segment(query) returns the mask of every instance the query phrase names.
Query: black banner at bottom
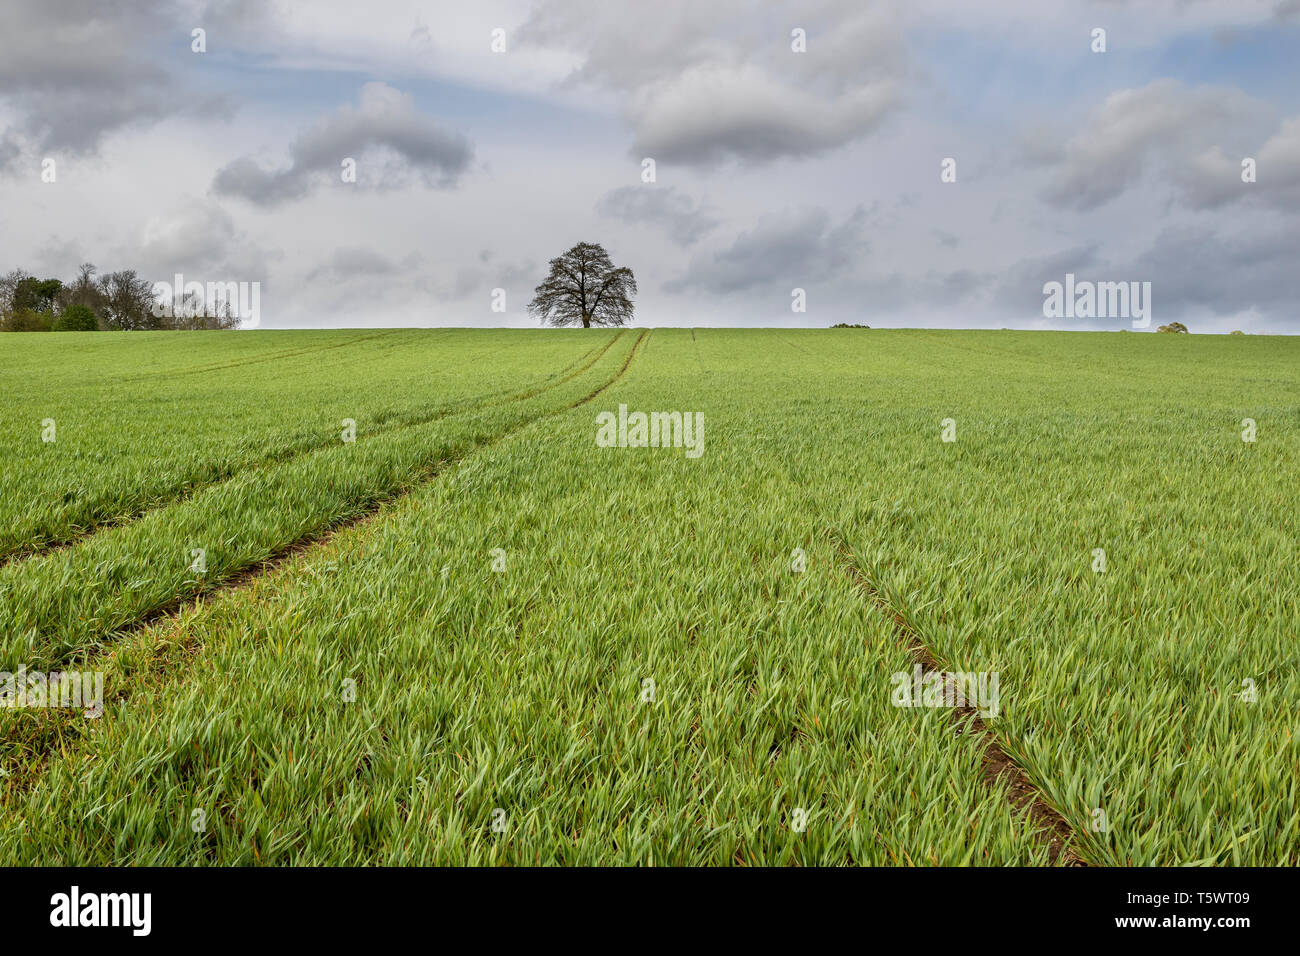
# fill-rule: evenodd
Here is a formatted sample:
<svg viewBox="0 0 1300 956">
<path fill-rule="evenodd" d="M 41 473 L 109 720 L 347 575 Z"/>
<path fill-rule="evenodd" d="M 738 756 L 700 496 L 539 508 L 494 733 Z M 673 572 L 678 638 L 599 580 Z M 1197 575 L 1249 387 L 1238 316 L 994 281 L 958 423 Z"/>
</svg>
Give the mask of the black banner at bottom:
<svg viewBox="0 0 1300 956">
<path fill-rule="evenodd" d="M 112 938 L 127 943 L 321 942 L 332 946 L 436 926 L 474 926 L 498 943 L 515 932 L 534 945 L 544 936 L 550 942 L 575 929 L 584 937 L 605 926 L 629 943 L 682 926 L 682 933 L 663 940 L 702 942 L 716 938 L 732 946 L 741 938 L 788 923 L 812 940 L 829 933 L 876 939 L 961 940 L 964 927 L 971 942 L 1015 934 L 1027 942 L 1041 932 L 1054 941 L 1133 938 L 1187 942 L 1194 937 L 1229 946 L 1262 929 L 1272 939 L 1288 929 L 1296 873 L 1285 869 L 877 869 L 775 870 L 758 872 L 611 870 L 598 871 L 367 869 L 57 869 L 0 869 L 0 886 L 11 942 L 48 934 L 74 936 L 83 944 Z"/>
</svg>

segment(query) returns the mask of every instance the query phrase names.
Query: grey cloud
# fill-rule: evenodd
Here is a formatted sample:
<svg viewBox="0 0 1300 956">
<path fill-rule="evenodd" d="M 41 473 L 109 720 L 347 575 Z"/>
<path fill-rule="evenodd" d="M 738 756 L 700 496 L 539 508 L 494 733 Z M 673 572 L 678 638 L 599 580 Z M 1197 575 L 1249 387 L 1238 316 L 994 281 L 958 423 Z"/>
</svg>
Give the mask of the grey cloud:
<svg viewBox="0 0 1300 956">
<path fill-rule="evenodd" d="M 1050 281 L 1062 282 L 1067 273 L 1073 273 L 1080 279 L 1130 280 L 1147 277 L 1134 274 L 1097 274 L 1107 266 L 1099 257 L 1099 246 L 1094 243 L 1085 243 L 1056 252 L 1021 260 L 1002 270 L 993 291 L 993 305 L 1004 312 L 1010 320 L 1041 319 L 1044 299 L 1043 286 Z"/>
<path fill-rule="evenodd" d="M 1077 280 L 1151 282 L 1152 327 L 1171 321 L 1195 321 L 1197 317 L 1222 318 L 1256 311 L 1284 325 L 1300 297 L 1300 275 L 1293 264 L 1300 258 L 1300 233 L 1284 227 L 1223 235 L 1220 224 L 1208 221 L 1162 230 L 1140 254 L 1123 262 L 1101 256 L 1098 244 L 1084 244 L 1045 256 L 1022 260 L 1001 271 L 993 293 L 993 305 L 1012 320 L 1040 319 L 1042 314 L 1044 282 L 1064 280 L 1066 273 L 1074 273 Z M 1081 329 L 1115 329 L 1123 325 L 1112 319 L 1074 319 L 1069 326 Z"/>
<path fill-rule="evenodd" d="M 1062 138 L 1043 128 L 1023 143 L 1022 153 L 1030 163 L 1050 168 L 1050 181 L 1042 197 L 1054 206 L 1086 211 L 1104 205 L 1138 184 L 1148 171 L 1164 177 L 1172 186 L 1178 199 L 1191 209 L 1214 209 L 1238 201 L 1258 202 L 1271 207 L 1300 209 L 1300 116 L 1286 119 L 1265 139 L 1264 107 L 1235 88 L 1203 87 L 1191 89 L 1167 79 L 1113 94 L 1091 114 L 1076 135 Z M 1248 156 L 1258 160 L 1258 182 L 1242 183 L 1242 160 Z"/>
<path fill-rule="evenodd" d="M 837 284 L 824 291 L 809 291 L 811 312 L 814 303 L 818 311 L 833 310 L 834 318 L 844 321 L 864 321 L 885 326 L 896 324 L 901 316 L 909 317 L 919 312 L 968 309 L 988 287 L 992 280 L 991 276 L 964 269 L 948 272 L 930 270 L 923 273 L 906 274 L 896 271 L 881 275 L 873 275 Z"/>
<path fill-rule="evenodd" d="M 1223 134 L 1225 126 L 1241 125 L 1258 114 L 1258 105 L 1237 89 L 1217 87 L 1186 88 L 1175 80 L 1161 79 L 1140 88 L 1118 91 L 1091 113 L 1079 131 L 1057 146 L 1050 130 L 1037 131 L 1042 139 L 1026 150 L 1026 157 L 1032 162 L 1051 167 L 1051 179 L 1042 196 L 1051 205 L 1085 211 L 1104 205 L 1138 183 L 1147 169 L 1157 161 L 1171 178 L 1178 177 L 1178 168 L 1212 144 L 1212 139 Z"/>
<path fill-rule="evenodd" d="M 310 280 L 326 279 L 346 281 L 359 277 L 392 276 L 407 273 L 419 267 L 423 258 L 416 253 L 410 253 L 400 262 L 388 258 L 372 248 L 359 246 L 337 248 L 328 260 L 310 271 L 306 277 Z"/>
<path fill-rule="evenodd" d="M 1201 312 L 1223 317 L 1253 310 L 1274 315 L 1280 324 L 1294 316 L 1295 303 L 1300 300 L 1300 273 L 1294 265 L 1300 258 L 1300 233 L 1293 228 L 1247 229 L 1236 235 L 1223 235 L 1216 224 L 1201 223 L 1191 226 L 1163 230 L 1135 263 L 1139 279 L 1151 279 L 1155 321 L 1162 322 Z"/>
<path fill-rule="evenodd" d="M 77 239 L 66 239 L 58 235 L 51 235 L 36 253 L 35 268 L 37 273 L 44 276 L 71 276 L 76 270 L 79 264 L 87 260 L 82 245 Z"/>
<path fill-rule="evenodd" d="M 673 162 L 711 164 L 732 158 L 760 161 L 817 154 L 845 144 L 873 129 L 898 99 L 897 88 L 890 82 L 874 83 L 832 99 L 786 84 L 753 67 L 733 68 L 704 67 L 689 71 L 655 89 L 635 111 L 636 136 L 632 154 Z"/>
<path fill-rule="evenodd" d="M 1274 17 L 1278 20 L 1285 20 L 1289 19 L 1300 18 L 1300 0 L 1281 0 L 1274 9 Z"/>
<path fill-rule="evenodd" d="M 211 33 L 231 43 L 242 45 L 269 32 L 273 27 L 276 6 L 261 0 L 206 0 L 197 18 Z"/>
<path fill-rule="evenodd" d="M 190 200 L 153 216 L 145 223 L 138 239 L 117 250 L 116 260 L 128 263 L 146 276 L 169 278 L 177 271 L 198 279 L 228 278 L 239 281 L 265 281 L 269 274 L 268 265 L 284 256 L 280 250 L 264 248 L 238 228 L 232 216 L 215 203 L 201 200 Z"/>
<path fill-rule="evenodd" d="M 313 287 L 312 296 L 335 306 L 341 303 L 367 304 L 372 309 L 377 302 L 437 301 L 442 304 L 479 304 L 485 314 L 500 318 L 499 314 L 489 312 L 491 290 L 500 287 L 507 291 L 507 304 L 515 311 L 520 310 L 536 273 L 533 262 L 499 262 L 488 249 L 474 256 L 475 263 L 455 267 L 450 263 L 428 263 L 423 255 L 413 252 L 399 259 L 389 257 L 368 246 L 338 247 L 330 257 L 307 273 L 306 278 Z"/>
<path fill-rule="evenodd" d="M 149 280 L 170 280 L 177 271 L 194 280 L 266 281 L 269 264 L 283 257 L 280 250 L 263 247 L 239 229 L 230 215 L 214 203 L 192 199 L 149 217 L 137 234 L 120 243 L 106 248 L 81 239 L 50 235 L 36 252 L 35 265 L 42 275 L 71 277 L 79 264 L 88 260 L 94 262 L 102 273 L 124 268 L 134 269 Z"/>
<path fill-rule="evenodd" d="M 408 323 L 441 324 L 451 317 L 475 316 L 479 321 L 494 324 L 520 317 L 532 284 L 540 278 L 532 260 L 502 261 L 485 250 L 472 256 L 472 262 L 432 261 L 421 253 L 412 252 L 398 259 L 366 246 L 340 247 L 306 274 L 296 307 L 335 314 L 349 312 L 364 323 L 377 311 L 396 308 Z M 491 312 L 492 292 L 498 287 L 506 290 L 508 310 L 506 314 Z"/>
<path fill-rule="evenodd" d="M 620 187 L 605 194 L 598 202 L 596 207 L 598 214 L 628 223 L 650 225 L 664 229 L 673 241 L 684 246 L 693 244 L 718 226 L 718 221 L 707 213 L 688 196 L 672 187 L 644 185 Z"/>
<path fill-rule="evenodd" d="M 901 99 L 905 68 L 901 30 L 887 9 L 849 2 L 777 3 L 758 18 L 747 3 L 730 0 L 703 5 L 685 0 L 672 0 L 642 8 L 553 0 L 540 6 L 519 33 L 532 43 L 569 50 L 582 60 L 570 81 L 607 89 L 617 94 L 634 132 L 633 154 L 670 162 L 709 165 L 729 160 L 764 162 L 780 158 L 814 156 L 868 134 Z M 807 31 L 807 52 L 792 53 L 790 31 L 796 26 Z"/>
<path fill-rule="evenodd" d="M 268 205 L 305 196 L 309 191 L 309 181 L 301 171 L 293 168 L 282 171 L 267 170 L 250 157 L 243 157 L 233 161 L 220 169 L 214 177 L 212 188 L 217 195 L 240 197 L 260 205 Z"/>
<path fill-rule="evenodd" d="M 450 282 L 439 278 L 433 282 L 433 294 L 444 302 L 472 301 L 478 296 L 486 309 L 492 289 L 506 289 L 509 311 L 518 311 L 531 294 L 533 286 L 543 278 L 532 259 L 518 261 L 494 261 L 494 255 L 481 253 L 476 258 L 478 264 L 463 265 L 452 272 Z M 449 269 L 435 270 L 442 275 L 448 275 Z"/>
<path fill-rule="evenodd" d="M 302 198 L 324 182 L 339 177 L 344 158 L 358 160 L 358 185 L 384 187 L 403 185 L 413 173 L 431 187 L 452 187 L 471 162 L 474 150 L 466 136 L 445 129 L 416 108 L 410 95 L 378 81 L 363 86 L 357 106 L 345 105 L 299 136 L 290 147 L 291 164 L 285 169 L 267 169 L 250 157 L 239 158 L 217 172 L 212 189 L 219 195 L 240 197 L 264 205 Z M 363 168 L 360 161 L 364 153 L 376 160 Z"/>
<path fill-rule="evenodd" d="M 716 38 L 724 36 L 734 43 L 736 28 L 743 29 L 743 19 L 728 29 L 728 19 L 734 20 L 727 0 L 704 4 L 690 4 L 680 0 L 670 0 L 646 7 L 618 6 L 597 0 L 543 0 L 515 33 L 520 43 L 566 50 L 581 58 L 568 82 L 629 92 L 701 64 L 718 55 Z"/>
<path fill-rule="evenodd" d="M 1191 208 L 1213 209 L 1235 201 L 1258 202 L 1271 208 L 1281 208 L 1293 211 L 1300 210 L 1300 116 L 1284 120 L 1277 133 L 1248 155 L 1257 161 L 1257 180 L 1252 183 L 1242 182 L 1242 162 L 1246 154 L 1229 157 L 1220 146 L 1215 146 L 1197 155 L 1188 166 L 1179 171 L 1177 178 L 1184 199 Z"/>
<path fill-rule="evenodd" d="M 107 134 L 128 126 L 147 125 L 168 116 L 185 113 L 215 114 L 229 112 L 224 98 L 196 95 L 164 64 L 178 56 L 188 56 L 192 15 L 179 16 L 185 9 L 159 0 L 64 0 L 58 3 L 7 3 L 0 6 L 0 99 L 17 112 L 14 128 L 6 131 L 4 151 L 12 154 L 19 144 L 42 154 L 64 151 L 76 154 L 94 153 Z"/>
<path fill-rule="evenodd" d="M 685 274 L 664 284 L 665 291 L 681 292 L 693 289 L 720 294 L 728 294 L 756 286 L 782 284 L 792 288 L 845 273 L 865 256 L 869 244 L 865 237 L 866 213 L 860 206 L 841 224 L 832 227 L 830 215 L 824 209 L 811 209 L 764 216 L 753 229 L 739 235 L 731 246 L 719 252 L 694 257 Z"/>
<path fill-rule="evenodd" d="M 8 172 L 17 169 L 21 162 L 23 150 L 21 140 L 12 130 L 5 130 L 0 136 L 0 173 Z"/>
</svg>

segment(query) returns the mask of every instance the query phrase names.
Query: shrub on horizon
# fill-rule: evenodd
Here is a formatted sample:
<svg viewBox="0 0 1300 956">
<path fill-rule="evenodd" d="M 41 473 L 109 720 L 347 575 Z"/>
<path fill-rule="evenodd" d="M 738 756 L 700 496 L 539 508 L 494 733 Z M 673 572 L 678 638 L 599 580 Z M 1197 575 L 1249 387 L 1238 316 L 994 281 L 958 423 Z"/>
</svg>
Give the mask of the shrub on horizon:
<svg viewBox="0 0 1300 956">
<path fill-rule="evenodd" d="M 99 321 L 94 312 L 87 306 L 80 304 L 74 304 L 69 306 L 53 320 L 52 331 L 99 331 Z"/>
<path fill-rule="evenodd" d="M 26 332 L 51 331 L 51 317 L 49 313 L 37 311 L 27 308 L 19 308 L 3 318 L 0 328 L 8 332 Z"/>
</svg>

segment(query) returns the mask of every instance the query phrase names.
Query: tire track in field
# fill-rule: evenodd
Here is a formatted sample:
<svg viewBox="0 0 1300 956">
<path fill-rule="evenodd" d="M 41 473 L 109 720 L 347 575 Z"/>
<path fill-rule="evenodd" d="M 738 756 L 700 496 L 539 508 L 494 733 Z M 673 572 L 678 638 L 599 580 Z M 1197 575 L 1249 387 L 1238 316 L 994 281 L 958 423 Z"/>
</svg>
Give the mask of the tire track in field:
<svg viewBox="0 0 1300 956">
<path fill-rule="evenodd" d="M 278 454 L 221 471 L 213 477 L 187 484 L 169 493 L 80 526 L 75 533 L 57 537 L 49 537 L 32 545 L 16 547 L 0 554 L 0 571 L 9 566 L 62 551 L 110 528 L 121 527 L 139 520 L 155 510 L 188 500 L 200 492 L 229 481 L 242 474 L 276 466 L 314 452 L 332 443 L 336 439 L 328 438 L 318 443 L 302 445 L 282 454 Z M 429 424 L 464 412 L 528 399 L 565 384 L 593 366 L 623 335 L 622 330 L 603 347 L 596 346 L 552 375 L 561 377 L 532 386 L 516 393 L 505 389 L 465 399 L 427 414 L 403 420 L 391 425 L 377 425 L 366 429 L 362 437 L 366 440 L 405 429 Z"/>
<path fill-rule="evenodd" d="M 375 520 L 384 510 L 432 482 L 469 457 L 494 446 L 514 434 L 538 422 L 582 406 L 621 381 L 651 330 L 642 330 L 619 369 L 611 377 L 584 396 L 568 404 L 534 416 L 451 457 L 432 464 L 393 493 L 378 498 L 364 510 L 316 533 L 312 533 L 280 548 L 266 558 L 232 574 L 211 589 L 178 598 L 107 635 L 115 638 L 82 655 L 76 667 L 83 670 L 102 655 L 109 654 L 125 640 L 169 619 L 174 622 L 183 610 L 207 605 L 270 574 L 304 552 L 326 546 L 336 535 Z M 27 733 L 22 738 L 14 734 L 15 726 L 0 740 L 11 745 L 0 759 L 0 812 L 11 799 L 33 788 L 54 751 L 65 752 L 68 736 L 75 740 L 80 731 L 61 732 L 61 728 L 88 718 L 64 707 L 27 712 L 28 720 L 19 726 Z M 623 335 L 620 331 L 579 373 L 586 370 Z M 106 690 L 104 703 L 127 698 L 130 690 L 110 693 Z M 98 719 L 107 719 L 107 712 Z"/>
<path fill-rule="evenodd" d="M 1006 752 L 999 742 L 995 733 L 986 726 L 974 706 L 958 706 L 951 709 L 951 718 L 961 733 L 978 737 L 981 750 L 981 779 L 988 785 L 1005 784 L 1008 800 L 1015 809 L 1026 812 L 1030 821 L 1036 825 L 1039 838 L 1047 841 L 1049 858 L 1052 862 L 1072 866 L 1089 866 L 1072 848 L 1075 843 L 1073 831 L 1064 817 L 1047 802 L 1024 771 Z M 894 634 L 925 674 L 946 673 L 920 636 L 897 609 L 892 606 L 869 577 L 858 565 L 850 549 L 838 532 L 832 531 L 829 536 L 834 550 L 838 554 L 851 581 L 892 624 Z"/>
<path fill-rule="evenodd" d="M 703 364 L 700 354 L 698 343 L 696 337 L 696 331 L 693 327 L 691 330 L 691 339 L 695 357 L 699 368 L 701 372 L 706 372 L 708 371 Z"/>
<path fill-rule="evenodd" d="M 642 345 L 648 338 L 652 330 L 643 330 L 634 343 L 624 363 L 615 376 L 586 396 L 571 404 L 566 410 L 578 407 L 592 400 L 621 379 L 628 369 Z"/>
<path fill-rule="evenodd" d="M 405 330 L 399 329 L 386 329 L 381 331 L 348 339 L 344 341 L 321 346 L 292 348 L 274 353 L 258 355 L 244 359 L 221 363 L 152 372 L 141 372 L 116 381 L 128 383 L 152 379 L 162 376 L 168 378 L 241 367 L 302 356 L 337 349 L 367 341 L 390 336 Z"/>
</svg>

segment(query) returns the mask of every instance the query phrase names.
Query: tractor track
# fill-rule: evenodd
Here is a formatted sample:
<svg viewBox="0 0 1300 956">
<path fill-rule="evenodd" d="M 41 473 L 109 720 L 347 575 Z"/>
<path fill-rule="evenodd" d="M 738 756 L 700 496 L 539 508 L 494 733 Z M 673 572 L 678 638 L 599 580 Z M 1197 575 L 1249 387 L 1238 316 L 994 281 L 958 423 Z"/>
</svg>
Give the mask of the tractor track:
<svg viewBox="0 0 1300 956">
<path fill-rule="evenodd" d="M 327 345 L 299 348 L 291 348 L 281 352 L 221 363 L 193 366 L 185 368 L 136 373 L 119 379 L 119 383 L 132 383 L 151 380 L 161 377 L 170 379 L 192 374 L 200 374 L 275 361 L 275 362 L 342 348 L 377 339 L 391 336 L 401 330 L 393 329 L 386 329 L 381 331 L 359 336 Z"/>
<path fill-rule="evenodd" d="M 462 454 L 435 462 L 414 475 L 400 488 L 371 502 L 362 510 L 318 532 L 306 535 L 278 549 L 268 557 L 233 573 L 209 589 L 170 601 L 124 626 L 106 633 L 100 645 L 82 653 L 75 663 L 66 661 L 63 667 L 86 666 L 129 638 L 170 619 L 174 621 L 186 609 L 204 606 L 235 592 L 274 572 L 304 552 L 326 545 L 339 534 L 374 521 L 389 507 L 435 480 L 466 459 L 496 445 L 525 428 L 588 403 L 623 379 L 649 332 L 645 329 L 639 335 L 618 371 L 588 394 L 566 405 L 541 413 L 465 450 Z M 0 806 L 35 785 L 45 763 L 55 748 L 52 733 L 42 735 L 45 746 L 17 747 L 24 758 L 21 762 L 6 756 L 0 758 Z M 65 710 L 52 710 L 39 715 L 47 722 L 77 721 L 85 718 Z M 621 335 L 614 338 L 579 372 L 588 368 L 619 339 Z M 105 703 L 126 696 L 120 693 L 105 693 Z M 6 737 L 3 742 L 13 744 L 13 737 Z"/>
<path fill-rule="evenodd" d="M 258 460 L 224 471 L 211 478 L 185 484 L 174 492 L 81 526 L 75 533 L 46 539 L 34 544 L 11 549 L 0 555 L 0 570 L 66 550 L 106 530 L 129 525 L 157 510 L 187 501 L 202 492 L 225 483 L 241 475 L 281 465 L 329 446 L 335 439 L 295 448 L 286 453 Z M 485 393 L 391 425 L 378 425 L 365 429 L 362 439 L 369 439 L 428 424 L 471 411 L 531 398 L 564 384 L 591 368 L 621 337 L 621 332 L 602 347 L 596 346 L 553 375 L 560 377 L 531 386 L 517 393 L 507 390 Z"/>
<path fill-rule="evenodd" d="M 1025 813 L 1041 839 L 1046 841 L 1050 861 L 1055 864 L 1082 867 L 1090 865 L 1071 848 L 1076 843 L 1072 829 L 1062 814 L 1049 804 L 1024 771 L 1000 744 L 995 733 L 986 726 L 976 707 L 959 705 L 951 709 L 951 719 L 961 733 L 978 738 L 981 754 L 981 779 L 988 786 L 1005 785 L 1008 801 L 1014 808 Z M 892 606 L 868 576 L 858 565 L 850 549 L 838 533 L 831 532 L 830 540 L 850 580 L 868 599 L 874 608 L 892 622 L 894 634 L 925 674 L 945 672 L 923 640 L 896 608 Z"/>
</svg>

